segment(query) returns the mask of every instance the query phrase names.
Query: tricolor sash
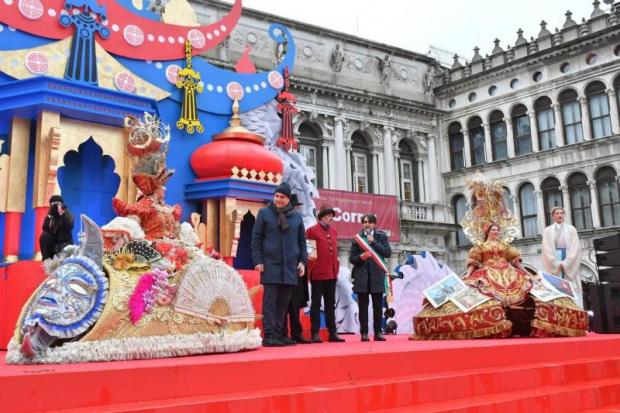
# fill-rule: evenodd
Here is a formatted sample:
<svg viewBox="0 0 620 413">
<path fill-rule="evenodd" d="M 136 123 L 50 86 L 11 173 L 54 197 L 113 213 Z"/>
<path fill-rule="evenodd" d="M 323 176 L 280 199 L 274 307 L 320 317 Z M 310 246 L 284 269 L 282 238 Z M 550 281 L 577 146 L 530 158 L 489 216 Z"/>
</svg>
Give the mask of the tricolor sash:
<svg viewBox="0 0 620 413">
<path fill-rule="evenodd" d="M 373 260 L 385 273 L 387 275 L 389 274 L 389 270 L 387 265 L 383 257 L 377 253 L 364 237 L 360 236 L 360 234 L 355 234 L 354 239 L 363 251 L 370 253 Z"/>
</svg>

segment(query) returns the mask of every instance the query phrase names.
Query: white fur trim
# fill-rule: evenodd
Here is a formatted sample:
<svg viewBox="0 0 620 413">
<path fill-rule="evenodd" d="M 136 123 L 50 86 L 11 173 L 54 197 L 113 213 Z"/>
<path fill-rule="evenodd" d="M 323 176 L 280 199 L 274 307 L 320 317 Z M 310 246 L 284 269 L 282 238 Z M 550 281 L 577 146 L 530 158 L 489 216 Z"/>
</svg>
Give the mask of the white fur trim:
<svg viewBox="0 0 620 413">
<path fill-rule="evenodd" d="M 6 359 L 6 364 L 63 364 L 102 361 L 115 361 L 175 357 L 212 353 L 224 353 L 255 349 L 261 346 L 260 329 L 245 329 L 237 331 L 224 331 L 220 333 L 203 333 L 142 337 L 79 342 L 69 342 L 57 347 L 49 348 L 43 353 L 32 358 L 25 358 L 19 350 L 19 344 L 14 336 L 9 343 Z"/>
</svg>

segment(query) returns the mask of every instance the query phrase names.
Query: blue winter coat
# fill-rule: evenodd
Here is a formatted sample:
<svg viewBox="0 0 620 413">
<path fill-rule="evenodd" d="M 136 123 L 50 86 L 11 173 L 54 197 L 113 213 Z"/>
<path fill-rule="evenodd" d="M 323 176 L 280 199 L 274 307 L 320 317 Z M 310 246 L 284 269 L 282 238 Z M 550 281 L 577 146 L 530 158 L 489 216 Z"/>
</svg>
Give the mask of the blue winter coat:
<svg viewBox="0 0 620 413">
<path fill-rule="evenodd" d="M 268 206 L 260 209 L 253 228 L 251 243 L 254 266 L 264 264 L 264 270 L 261 274 L 261 284 L 279 284 L 298 285 L 298 271 L 297 267 L 300 262 L 307 264 L 307 255 L 305 233 L 302 216 L 292 208 L 285 213 L 289 227 L 282 232 L 278 226 L 278 218 L 272 203 Z"/>
</svg>

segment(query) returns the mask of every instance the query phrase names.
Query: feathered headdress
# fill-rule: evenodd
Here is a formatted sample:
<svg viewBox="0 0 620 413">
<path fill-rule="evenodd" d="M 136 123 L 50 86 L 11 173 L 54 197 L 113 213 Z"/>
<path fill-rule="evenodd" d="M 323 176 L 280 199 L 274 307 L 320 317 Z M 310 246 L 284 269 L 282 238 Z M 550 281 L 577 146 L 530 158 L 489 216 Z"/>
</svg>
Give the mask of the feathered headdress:
<svg viewBox="0 0 620 413">
<path fill-rule="evenodd" d="M 501 183 L 495 180 L 486 181 L 481 178 L 467 182 L 472 195 L 472 199 L 473 207 L 465 215 L 461 221 L 461 225 L 466 236 L 475 244 L 483 242 L 491 225 L 496 224 L 501 230 L 501 241 L 507 243 L 511 242 L 519 235 L 519 222 L 504 204 L 503 199 L 503 193 L 504 189 Z"/>
</svg>

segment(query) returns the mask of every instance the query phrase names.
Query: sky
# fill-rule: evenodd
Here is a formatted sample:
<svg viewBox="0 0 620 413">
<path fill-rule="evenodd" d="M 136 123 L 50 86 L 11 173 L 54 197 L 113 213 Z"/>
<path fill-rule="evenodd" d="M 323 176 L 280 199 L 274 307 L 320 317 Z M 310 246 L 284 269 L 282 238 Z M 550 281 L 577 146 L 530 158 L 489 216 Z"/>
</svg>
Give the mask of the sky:
<svg viewBox="0 0 620 413">
<path fill-rule="evenodd" d="M 573 20 L 580 22 L 583 17 L 589 18 L 593 9 L 592 0 L 509 0 L 385 0 L 381 1 L 357 0 L 243 0 L 243 6 L 350 34 L 424 54 L 428 52 L 431 45 L 452 53 L 457 53 L 470 61 L 475 45 L 481 48 L 481 55 L 490 54 L 494 46 L 493 40 L 499 37 L 501 46 L 505 49 L 507 44 L 514 45 L 517 38 L 517 29 L 522 28 L 527 39 L 531 36 L 537 37 L 541 20 L 545 20 L 551 33 L 564 24 L 566 11 L 571 10 Z M 601 2 L 601 8 L 607 10 L 609 6 Z M 230 4 L 234 1 L 224 0 Z"/>
</svg>

